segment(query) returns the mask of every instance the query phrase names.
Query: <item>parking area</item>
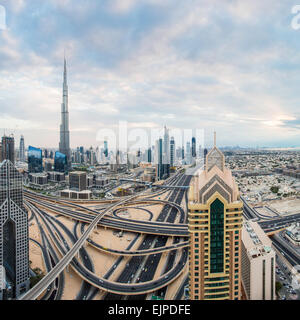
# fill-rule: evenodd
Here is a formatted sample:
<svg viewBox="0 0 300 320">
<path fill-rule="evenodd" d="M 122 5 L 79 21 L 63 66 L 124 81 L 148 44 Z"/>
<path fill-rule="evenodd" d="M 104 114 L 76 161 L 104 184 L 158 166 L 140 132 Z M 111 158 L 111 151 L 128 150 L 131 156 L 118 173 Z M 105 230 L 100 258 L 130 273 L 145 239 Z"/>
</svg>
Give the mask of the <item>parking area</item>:
<svg viewBox="0 0 300 320">
<path fill-rule="evenodd" d="M 292 285 L 292 278 L 291 271 L 278 255 L 277 254 L 276 261 L 276 282 L 280 283 L 281 284 L 281 288 L 278 292 L 279 298 L 281 300 L 300 300 L 300 292 L 299 290 L 295 290 Z"/>
</svg>

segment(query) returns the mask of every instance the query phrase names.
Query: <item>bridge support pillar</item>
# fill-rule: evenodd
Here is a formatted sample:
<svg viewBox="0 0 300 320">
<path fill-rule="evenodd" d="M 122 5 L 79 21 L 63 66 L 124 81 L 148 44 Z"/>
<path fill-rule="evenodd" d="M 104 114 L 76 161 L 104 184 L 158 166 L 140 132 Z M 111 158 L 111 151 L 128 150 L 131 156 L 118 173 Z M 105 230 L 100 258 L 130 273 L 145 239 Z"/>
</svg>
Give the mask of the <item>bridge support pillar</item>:
<svg viewBox="0 0 300 320">
<path fill-rule="evenodd" d="M 69 273 L 69 263 L 66 268 L 66 272 Z"/>
</svg>

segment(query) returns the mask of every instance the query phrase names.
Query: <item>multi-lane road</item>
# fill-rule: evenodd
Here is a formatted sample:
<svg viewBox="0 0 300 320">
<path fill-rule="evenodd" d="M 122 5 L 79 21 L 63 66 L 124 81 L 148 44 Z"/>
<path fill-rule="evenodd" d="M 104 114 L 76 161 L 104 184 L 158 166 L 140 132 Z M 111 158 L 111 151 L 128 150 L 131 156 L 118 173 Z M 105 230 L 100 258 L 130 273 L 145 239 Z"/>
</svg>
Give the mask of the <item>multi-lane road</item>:
<svg viewBox="0 0 300 320">
<path fill-rule="evenodd" d="M 183 236 L 187 236 L 185 229 L 182 235 L 177 227 L 171 224 L 179 212 L 180 222 L 185 221 L 185 212 L 177 202 L 166 201 L 162 200 L 158 202 L 164 204 L 164 208 L 161 213 L 159 221 L 169 220 L 168 224 L 163 224 L 156 226 L 152 229 L 152 233 L 157 233 L 157 236 L 149 235 L 149 237 L 158 237 L 154 247 L 144 254 L 151 256 L 151 253 L 158 256 L 162 254 L 161 251 L 180 249 L 181 253 L 176 264 L 161 276 L 154 280 L 150 278 L 143 282 L 128 285 L 123 283 L 114 282 L 95 276 L 92 266 L 88 266 L 78 261 L 75 257 L 77 253 L 82 251 L 83 244 L 87 241 L 90 241 L 89 236 L 92 231 L 99 223 L 108 212 L 125 204 L 148 203 L 155 203 L 158 201 L 150 198 L 144 199 L 145 196 L 154 196 L 150 193 L 143 191 L 143 192 L 109 205 L 100 212 L 95 210 L 90 209 L 78 204 L 71 204 L 64 201 L 61 203 L 53 204 L 49 198 L 38 196 L 36 198 L 30 193 L 26 193 L 26 200 L 32 212 L 40 216 L 51 235 L 51 239 L 55 244 L 56 249 L 63 256 L 39 283 L 19 299 L 24 300 L 35 299 L 41 295 L 47 288 L 52 286 L 55 280 L 70 263 L 75 270 L 85 281 L 93 286 L 103 290 L 120 294 L 124 294 L 147 293 L 167 285 L 179 276 L 182 272 L 187 260 L 186 241 L 181 242 L 177 241 L 170 246 L 164 247 L 164 239 L 168 237 L 159 235 L 167 233 L 172 229 L 177 231 L 170 235 Z M 68 215 L 75 219 L 85 221 L 81 218 L 85 215 L 86 221 L 91 223 L 78 239 L 72 238 L 73 245 L 70 249 L 59 231 L 53 224 L 54 218 L 41 209 L 47 209 L 58 214 Z M 144 227 L 139 224 L 133 230 L 140 233 L 145 233 L 149 232 L 149 226 Z M 121 224 L 124 225 L 124 220 L 118 224 L 118 219 L 114 219 L 116 220 L 114 228 L 122 229 Z M 181 201 L 185 191 L 181 189 L 175 189 L 171 192 L 182 194 Z M 178 175 L 174 182 L 185 180 L 182 175 Z M 143 250 L 138 250 L 132 254 L 144 255 Z M 72 215 L 75 206 L 77 216 Z M 71 238 L 73 237 L 65 230 L 66 234 Z M 129 250 L 125 250 L 123 255 L 127 254 Z M 51 228 L 56 228 L 54 233 Z M 171 212 L 167 216 L 167 210 Z M 86 214 L 81 211 L 89 212 Z M 85 298 L 89 292 L 86 292 Z M 61 239 L 57 238 L 58 234 Z M 134 202 L 138 198 L 140 200 Z M 69 210 L 71 206 L 73 210 Z"/>
</svg>

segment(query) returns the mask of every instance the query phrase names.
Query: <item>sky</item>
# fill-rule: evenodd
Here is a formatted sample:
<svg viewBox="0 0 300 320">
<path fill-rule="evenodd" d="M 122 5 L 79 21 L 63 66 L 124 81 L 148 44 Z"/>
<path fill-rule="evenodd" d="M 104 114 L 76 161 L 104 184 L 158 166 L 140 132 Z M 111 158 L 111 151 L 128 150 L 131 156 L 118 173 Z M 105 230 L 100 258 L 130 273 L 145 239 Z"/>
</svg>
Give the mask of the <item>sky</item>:
<svg viewBox="0 0 300 320">
<path fill-rule="evenodd" d="M 14 133 L 18 146 L 20 134 L 24 135 L 26 145 L 41 147 L 58 147 L 63 74 L 64 51 L 67 59 L 68 74 L 71 147 L 99 145 L 99 130 L 117 129 L 120 121 L 127 121 L 128 129 L 159 129 L 166 125 L 171 129 L 195 129 L 204 131 L 204 144 L 208 146 L 213 143 L 213 132 L 217 131 L 217 142 L 218 146 L 269 147 L 300 146 L 300 30 L 298 26 L 297 1 L 249 0 L 232 1 L 206 0 L 55 0 L 0 0 L 0 8 L 5 9 L 6 23 L 1 29 L 1 9 L 0 14 L 0 133 Z"/>
</svg>

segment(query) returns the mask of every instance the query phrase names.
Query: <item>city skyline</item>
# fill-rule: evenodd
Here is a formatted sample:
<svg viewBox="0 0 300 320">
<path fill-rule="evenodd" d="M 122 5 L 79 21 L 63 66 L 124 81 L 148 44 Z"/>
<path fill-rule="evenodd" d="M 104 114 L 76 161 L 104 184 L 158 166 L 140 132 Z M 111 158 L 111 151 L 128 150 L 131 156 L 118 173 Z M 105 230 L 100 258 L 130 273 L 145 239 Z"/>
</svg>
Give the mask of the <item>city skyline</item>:
<svg viewBox="0 0 300 320">
<path fill-rule="evenodd" d="M 299 67 L 300 6 L 289 0 L 279 4 L 269 0 L 198 0 L 102 0 L 46 0 L 0 0 L 0 191 L 0 301 L 14 300 L 29 301 L 103 300 L 109 306 L 104 315 L 147 316 L 152 310 L 129 306 L 139 300 L 153 303 L 152 314 L 158 316 L 191 315 L 192 300 L 220 301 L 225 300 L 300 300 L 300 116 L 298 103 Z M 156 304 L 156 300 L 178 301 L 182 304 Z M 121 305 L 112 301 L 126 301 L 127 307 Z"/>
<path fill-rule="evenodd" d="M 294 3 L 276 4 L 270 1 L 237 1 L 235 6 L 202 2 L 206 6 L 196 6 L 189 1 L 179 7 L 176 2 L 163 2 L 146 0 L 141 2 L 133 1 L 113 1 L 100 4 L 90 1 L 83 5 L 73 1 L 40 3 L 19 1 L 13 5 L 6 1 L 1 3 L 7 10 L 7 30 L 0 30 L 0 38 L 3 44 L 0 49 L 2 85 L 0 101 L 2 106 L 1 131 L 14 132 L 17 140 L 22 133 L 28 144 L 49 147 L 57 147 L 59 139 L 58 126 L 61 95 L 61 62 L 65 49 L 69 67 L 69 101 L 71 141 L 72 148 L 82 145 L 96 145 L 97 130 L 104 128 L 115 128 L 120 120 L 126 120 L 131 128 L 161 128 L 165 124 L 170 128 L 204 128 L 206 145 L 212 145 L 211 134 L 215 129 L 220 135 L 219 147 L 230 145 L 232 128 L 238 128 L 239 132 L 234 145 L 245 147 L 299 147 L 299 119 L 297 97 L 299 78 L 297 71 L 299 63 L 297 55 L 299 31 L 293 29 L 291 23 L 294 16 L 291 12 Z M 50 13 L 54 23 L 48 22 Z"/>
</svg>

